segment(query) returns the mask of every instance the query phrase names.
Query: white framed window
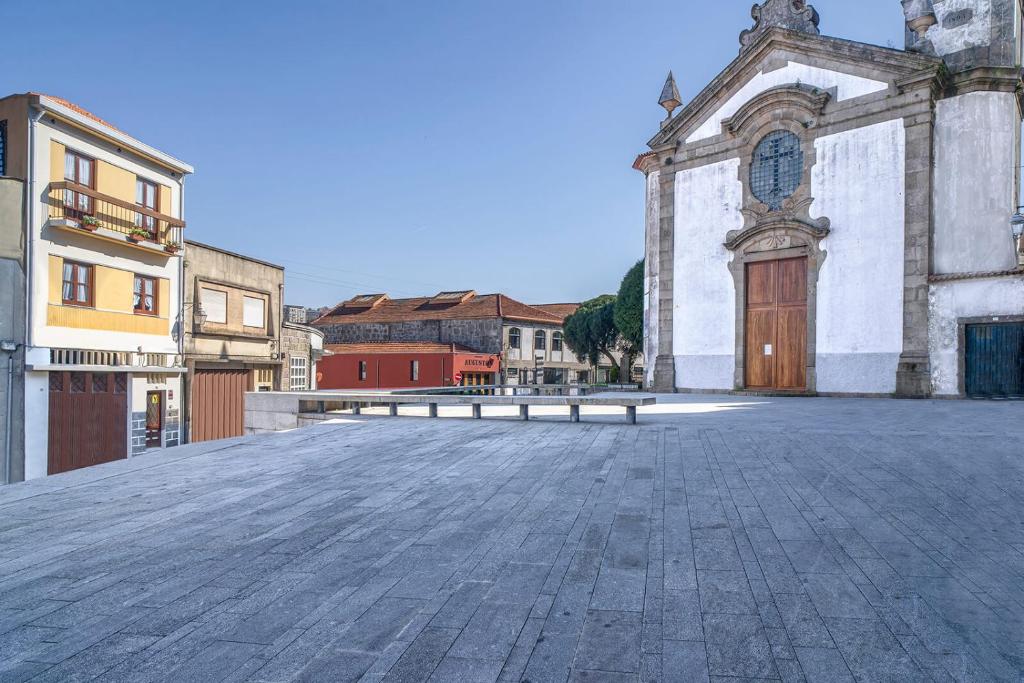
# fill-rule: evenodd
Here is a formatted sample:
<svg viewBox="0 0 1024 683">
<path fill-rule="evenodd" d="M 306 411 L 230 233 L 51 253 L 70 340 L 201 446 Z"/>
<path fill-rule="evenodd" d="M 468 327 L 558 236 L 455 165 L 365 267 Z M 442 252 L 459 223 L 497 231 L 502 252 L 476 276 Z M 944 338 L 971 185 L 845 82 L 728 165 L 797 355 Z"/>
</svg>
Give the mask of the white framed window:
<svg viewBox="0 0 1024 683">
<path fill-rule="evenodd" d="M 206 316 L 207 322 L 226 324 L 227 320 L 227 293 L 223 291 L 206 288 L 201 288 L 200 293 L 200 299 L 203 312 Z"/>
<path fill-rule="evenodd" d="M 290 359 L 290 390 L 295 391 L 303 391 L 308 389 L 308 380 L 307 359 L 304 357 L 292 356 Z"/>
<path fill-rule="evenodd" d="M 245 295 L 243 298 L 243 326 L 265 328 L 265 303 L 264 299 Z"/>
<path fill-rule="evenodd" d="M 419 360 L 411 360 L 410 363 L 410 381 L 419 381 Z"/>
</svg>

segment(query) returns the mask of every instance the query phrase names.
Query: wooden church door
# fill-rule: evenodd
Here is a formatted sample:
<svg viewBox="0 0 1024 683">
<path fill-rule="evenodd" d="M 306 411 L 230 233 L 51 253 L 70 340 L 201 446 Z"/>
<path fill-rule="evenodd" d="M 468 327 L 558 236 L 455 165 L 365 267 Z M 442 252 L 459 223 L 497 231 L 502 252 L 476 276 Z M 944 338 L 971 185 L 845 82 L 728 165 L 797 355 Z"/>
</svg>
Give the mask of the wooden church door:
<svg viewBox="0 0 1024 683">
<path fill-rule="evenodd" d="M 807 308 L 807 266 L 806 257 L 746 263 L 745 360 L 745 382 L 748 389 L 806 390 Z"/>
</svg>

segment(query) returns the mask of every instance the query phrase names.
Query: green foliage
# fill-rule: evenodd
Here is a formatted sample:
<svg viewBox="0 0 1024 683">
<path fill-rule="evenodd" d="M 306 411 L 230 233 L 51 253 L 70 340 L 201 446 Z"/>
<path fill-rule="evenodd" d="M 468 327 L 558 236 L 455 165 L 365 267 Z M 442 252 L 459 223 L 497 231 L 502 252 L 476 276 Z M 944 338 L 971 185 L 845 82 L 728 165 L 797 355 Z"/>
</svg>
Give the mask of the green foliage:
<svg viewBox="0 0 1024 683">
<path fill-rule="evenodd" d="M 567 317 L 564 323 L 564 340 L 572 351 L 579 357 L 588 359 L 591 364 L 596 365 L 600 355 L 604 355 L 615 364 L 610 352 L 616 345 L 619 334 L 614 321 L 615 295 L 602 295 L 585 302 L 571 315 Z"/>
<path fill-rule="evenodd" d="M 622 281 L 614 307 L 614 323 L 625 341 L 638 351 L 643 345 L 644 291 L 644 260 L 640 259 L 627 273 Z"/>
</svg>

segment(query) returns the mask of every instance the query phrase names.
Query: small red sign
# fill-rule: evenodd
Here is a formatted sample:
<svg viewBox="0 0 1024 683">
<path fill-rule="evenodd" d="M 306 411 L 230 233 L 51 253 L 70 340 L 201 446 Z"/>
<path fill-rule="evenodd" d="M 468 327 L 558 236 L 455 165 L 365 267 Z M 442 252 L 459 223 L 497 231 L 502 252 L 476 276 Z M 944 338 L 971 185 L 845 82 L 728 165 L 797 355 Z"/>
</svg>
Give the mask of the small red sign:
<svg viewBox="0 0 1024 683">
<path fill-rule="evenodd" d="M 462 378 L 462 373 L 460 372 L 456 372 L 453 377 L 454 382 L 456 385 L 461 384 Z"/>
</svg>

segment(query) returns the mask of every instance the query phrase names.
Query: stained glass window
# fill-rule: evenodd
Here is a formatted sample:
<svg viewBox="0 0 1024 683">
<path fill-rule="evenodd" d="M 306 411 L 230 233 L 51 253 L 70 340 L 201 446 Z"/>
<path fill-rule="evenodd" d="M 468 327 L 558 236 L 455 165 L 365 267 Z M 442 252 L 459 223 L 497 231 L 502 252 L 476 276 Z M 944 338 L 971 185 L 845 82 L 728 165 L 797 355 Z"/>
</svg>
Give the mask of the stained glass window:
<svg viewBox="0 0 1024 683">
<path fill-rule="evenodd" d="M 754 152 L 750 173 L 751 191 L 756 198 L 767 205 L 773 211 L 781 208 L 782 201 L 793 194 L 801 183 L 803 168 L 803 154 L 800 147 L 800 139 L 794 134 L 787 131 L 775 131 L 765 136 L 758 144 Z"/>
</svg>

